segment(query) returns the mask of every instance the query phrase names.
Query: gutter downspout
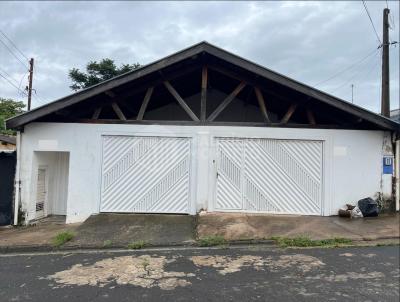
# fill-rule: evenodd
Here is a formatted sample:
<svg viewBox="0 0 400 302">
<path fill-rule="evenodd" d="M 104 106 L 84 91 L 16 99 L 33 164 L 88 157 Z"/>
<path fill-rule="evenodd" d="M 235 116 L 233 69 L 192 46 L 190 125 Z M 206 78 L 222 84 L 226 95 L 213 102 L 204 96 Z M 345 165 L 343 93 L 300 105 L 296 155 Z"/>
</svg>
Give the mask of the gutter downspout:
<svg viewBox="0 0 400 302">
<path fill-rule="evenodd" d="M 399 202 L 400 196 L 400 139 L 398 139 L 396 140 L 395 155 L 395 172 L 396 192 L 395 200 L 396 206 L 396 211 L 399 211 L 400 209 L 400 200 Z"/>
<path fill-rule="evenodd" d="M 21 133 L 22 132 L 18 131 L 16 140 L 17 154 L 16 172 L 14 188 L 15 192 L 14 201 L 14 220 L 13 225 L 18 225 L 18 213 L 21 196 L 20 192 L 21 188 L 20 183 L 20 169 L 21 149 Z"/>
</svg>

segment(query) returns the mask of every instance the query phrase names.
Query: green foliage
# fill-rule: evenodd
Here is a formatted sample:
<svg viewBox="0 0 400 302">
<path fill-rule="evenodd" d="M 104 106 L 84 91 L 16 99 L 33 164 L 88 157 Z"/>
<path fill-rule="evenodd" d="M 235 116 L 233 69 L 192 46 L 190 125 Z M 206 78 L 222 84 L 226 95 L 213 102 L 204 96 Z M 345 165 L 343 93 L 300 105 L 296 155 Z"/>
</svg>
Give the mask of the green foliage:
<svg viewBox="0 0 400 302">
<path fill-rule="evenodd" d="M 64 231 L 57 234 L 56 236 L 53 240 L 53 246 L 58 247 L 62 246 L 63 245 L 67 242 L 73 239 L 75 235 L 74 234 L 74 233 L 68 231 Z"/>
<path fill-rule="evenodd" d="M 397 241 L 394 241 L 390 242 L 378 243 L 374 246 L 380 247 L 389 246 L 399 246 L 399 242 Z"/>
<path fill-rule="evenodd" d="M 103 242 L 103 246 L 104 248 L 108 248 L 112 246 L 112 241 L 110 240 L 106 240 Z"/>
<path fill-rule="evenodd" d="M 319 240 L 313 240 L 306 236 L 301 236 L 292 238 L 280 237 L 272 237 L 271 239 L 275 241 L 281 247 L 319 247 L 323 246 L 328 247 L 335 247 L 343 245 L 348 245 L 352 243 L 352 240 L 343 238 L 338 238 Z"/>
<path fill-rule="evenodd" d="M 23 113 L 24 111 L 25 106 L 23 102 L 19 101 L 15 101 L 11 99 L 7 99 L 3 98 L 0 97 L 0 134 L 13 135 L 15 135 L 15 131 L 5 129 L 5 120 L 19 114 Z"/>
<path fill-rule="evenodd" d="M 117 67 L 112 59 L 106 58 L 98 62 L 96 61 L 90 61 L 86 66 L 86 72 L 83 72 L 76 68 L 72 68 L 69 72 L 69 76 L 73 83 L 70 88 L 75 91 L 92 86 L 99 83 L 125 73 L 133 70 L 141 66 L 139 63 L 129 64 L 123 64 L 119 67 Z"/>
<path fill-rule="evenodd" d="M 147 245 L 145 241 L 141 240 L 137 241 L 134 242 L 130 243 L 129 243 L 127 247 L 130 249 L 141 249 L 145 247 Z"/>
<path fill-rule="evenodd" d="M 217 236 L 209 236 L 203 237 L 198 239 L 198 245 L 202 247 L 217 246 L 226 245 L 227 243 L 223 236 L 215 235 Z"/>
</svg>

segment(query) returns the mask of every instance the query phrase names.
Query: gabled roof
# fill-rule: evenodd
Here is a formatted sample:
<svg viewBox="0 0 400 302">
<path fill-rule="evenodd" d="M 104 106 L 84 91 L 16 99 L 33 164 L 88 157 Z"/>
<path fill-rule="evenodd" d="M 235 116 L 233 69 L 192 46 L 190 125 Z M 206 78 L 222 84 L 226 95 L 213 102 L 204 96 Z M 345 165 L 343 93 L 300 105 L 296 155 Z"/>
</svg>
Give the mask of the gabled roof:
<svg viewBox="0 0 400 302">
<path fill-rule="evenodd" d="M 7 128 L 18 128 L 35 121 L 45 116 L 103 93 L 156 72 L 159 72 L 165 68 L 185 60 L 195 57 L 200 54 L 206 53 L 235 66 L 258 76 L 280 84 L 293 90 L 343 111 L 374 124 L 380 129 L 399 131 L 400 124 L 390 119 L 343 100 L 297 81 L 238 56 L 206 42 L 201 42 L 164 58 L 124 74 L 90 87 L 47 104 L 7 120 L 6 122 Z"/>
</svg>

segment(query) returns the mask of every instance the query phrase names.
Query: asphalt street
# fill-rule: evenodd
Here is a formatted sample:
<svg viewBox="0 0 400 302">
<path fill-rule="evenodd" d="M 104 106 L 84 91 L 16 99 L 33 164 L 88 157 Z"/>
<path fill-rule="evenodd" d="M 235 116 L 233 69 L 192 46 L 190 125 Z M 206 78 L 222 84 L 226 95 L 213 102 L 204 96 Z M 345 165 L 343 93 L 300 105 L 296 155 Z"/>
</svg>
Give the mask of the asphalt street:
<svg viewBox="0 0 400 302">
<path fill-rule="evenodd" d="M 399 301 L 399 246 L 337 248 L 315 249 L 281 249 L 258 246 L 221 249 L 156 250 L 99 252 L 24 254 L 0 255 L 0 301 L 190 301 L 377 301 Z"/>
</svg>

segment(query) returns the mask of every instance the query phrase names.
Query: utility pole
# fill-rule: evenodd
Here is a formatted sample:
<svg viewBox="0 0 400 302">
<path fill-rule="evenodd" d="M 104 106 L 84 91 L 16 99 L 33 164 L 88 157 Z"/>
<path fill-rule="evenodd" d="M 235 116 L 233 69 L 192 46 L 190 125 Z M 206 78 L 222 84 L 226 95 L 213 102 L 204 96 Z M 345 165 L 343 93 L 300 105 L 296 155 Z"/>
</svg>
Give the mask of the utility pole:
<svg viewBox="0 0 400 302">
<path fill-rule="evenodd" d="M 33 76 L 33 72 L 34 60 L 32 57 L 29 62 L 29 78 L 28 95 L 28 101 L 27 108 L 29 112 L 31 108 L 32 86 Z"/>
<path fill-rule="evenodd" d="M 390 11 L 387 7 L 383 11 L 383 30 L 382 53 L 382 79 L 381 110 L 381 115 L 386 117 L 390 117 L 390 102 L 389 79 L 389 23 L 388 16 Z"/>
</svg>

